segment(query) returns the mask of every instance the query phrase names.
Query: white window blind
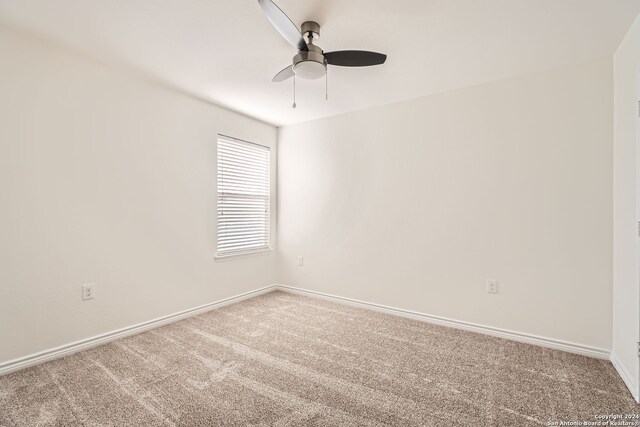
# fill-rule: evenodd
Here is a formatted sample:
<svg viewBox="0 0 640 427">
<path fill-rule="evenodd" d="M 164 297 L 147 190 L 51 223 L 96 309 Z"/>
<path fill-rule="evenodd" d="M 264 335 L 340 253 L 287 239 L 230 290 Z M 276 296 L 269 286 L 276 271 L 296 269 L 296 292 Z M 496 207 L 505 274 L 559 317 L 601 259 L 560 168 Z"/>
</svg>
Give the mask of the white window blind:
<svg viewBox="0 0 640 427">
<path fill-rule="evenodd" d="M 218 139 L 217 196 L 217 256 L 226 256 L 266 250 L 270 248 L 270 182 L 269 177 L 270 151 L 267 147 L 220 135 Z"/>
</svg>

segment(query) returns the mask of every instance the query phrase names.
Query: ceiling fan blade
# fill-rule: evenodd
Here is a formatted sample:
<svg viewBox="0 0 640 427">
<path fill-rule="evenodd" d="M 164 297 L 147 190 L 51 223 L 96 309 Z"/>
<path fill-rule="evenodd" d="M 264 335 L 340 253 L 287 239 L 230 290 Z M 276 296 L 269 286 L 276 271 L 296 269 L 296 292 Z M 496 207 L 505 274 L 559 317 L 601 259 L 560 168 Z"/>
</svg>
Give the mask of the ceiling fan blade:
<svg viewBox="0 0 640 427">
<path fill-rule="evenodd" d="M 387 55 L 369 51 L 349 50 L 343 51 L 325 52 L 324 55 L 328 64 L 339 66 L 354 67 L 370 66 L 382 64 L 386 61 Z"/>
<path fill-rule="evenodd" d="M 308 51 L 307 45 L 303 37 L 298 28 L 277 5 L 270 0 L 258 0 L 259 3 L 263 11 L 268 19 L 280 34 L 290 43 L 300 51 Z"/>
<path fill-rule="evenodd" d="M 290 78 L 294 76 L 293 66 L 292 65 L 285 68 L 279 72 L 273 77 L 272 82 L 281 82 Z"/>
</svg>

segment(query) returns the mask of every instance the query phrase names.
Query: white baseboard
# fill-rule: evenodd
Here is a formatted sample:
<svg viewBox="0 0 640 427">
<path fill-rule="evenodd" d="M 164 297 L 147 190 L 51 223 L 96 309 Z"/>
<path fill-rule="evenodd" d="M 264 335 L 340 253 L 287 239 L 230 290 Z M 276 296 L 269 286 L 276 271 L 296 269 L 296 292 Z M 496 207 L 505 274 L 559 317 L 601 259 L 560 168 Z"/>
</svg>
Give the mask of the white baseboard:
<svg viewBox="0 0 640 427">
<path fill-rule="evenodd" d="M 610 360 L 614 367 L 636 401 L 640 404 L 640 395 L 638 387 L 632 379 L 631 375 L 628 372 L 624 367 L 619 361 L 614 353 L 612 353 Z"/>
<path fill-rule="evenodd" d="M 271 285 L 235 296 L 131 326 L 19 358 L 5 362 L 0 364 L 0 375 L 5 374 L 59 358 L 83 350 L 88 349 L 124 337 L 162 326 L 182 319 L 244 300 L 276 290 L 317 297 L 348 305 L 375 310 L 393 315 L 397 315 L 422 321 L 526 343 L 565 351 L 602 359 L 611 360 L 618 372 L 624 372 L 613 359 L 608 350 L 591 347 L 569 342 L 506 330 L 447 318 L 382 305 L 284 285 Z M 620 374 L 625 382 L 629 387 L 629 376 L 625 373 Z M 638 393 L 631 390 L 637 400 Z"/>
<path fill-rule="evenodd" d="M 192 316 L 196 315 L 260 295 L 270 292 L 278 288 L 276 285 L 272 285 L 193 308 L 134 325 L 78 341 L 9 361 L 0 364 L 0 375 L 2 375 L 49 361 L 59 358 L 109 342 L 117 339 L 155 328 Z"/>
<path fill-rule="evenodd" d="M 407 310 L 387 306 L 324 293 L 285 285 L 277 285 L 277 289 L 282 291 L 317 297 L 352 306 L 376 310 L 377 311 L 409 318 L 421 321 L 483 334 L 506 339 L 574 353 L 595 358 L 609 360 L 611 351 L 570 342 L 502 329 L 478 324 Z"/>
</svg>

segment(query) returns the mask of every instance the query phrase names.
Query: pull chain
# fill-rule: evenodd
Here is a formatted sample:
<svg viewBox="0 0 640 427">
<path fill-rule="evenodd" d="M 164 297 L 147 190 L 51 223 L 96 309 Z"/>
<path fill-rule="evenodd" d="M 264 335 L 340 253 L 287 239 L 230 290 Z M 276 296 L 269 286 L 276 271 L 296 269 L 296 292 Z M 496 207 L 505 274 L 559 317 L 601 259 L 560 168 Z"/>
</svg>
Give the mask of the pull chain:
<svg viewBox="0 0 640 427">
<path fill-rule="evenodd" d="M 296 109 L 296 77 L 294 73 L 293 80 L 293 103 L 292 108 Z"/>
<path fill-rule="evenodd" d="M 325 72 L 325 101 L 329 100 L 328 99 L 328 68 Z"/>
</svg>

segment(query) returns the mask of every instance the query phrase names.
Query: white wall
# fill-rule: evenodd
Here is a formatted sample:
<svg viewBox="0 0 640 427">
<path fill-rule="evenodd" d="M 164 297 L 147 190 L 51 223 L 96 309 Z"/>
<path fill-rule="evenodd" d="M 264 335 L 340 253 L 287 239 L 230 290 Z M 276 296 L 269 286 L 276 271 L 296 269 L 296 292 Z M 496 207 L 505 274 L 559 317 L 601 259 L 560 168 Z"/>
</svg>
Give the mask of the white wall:
<svg viewBox="0 0 640 427">
<path fill-rule="evenodd" d="M 447 317 L 609 349 L 611 345 L 612 70 L 609 60 L 485 85 L 280 129 L 279 208 L 280 268 L 275 268 L 275 255 L 215 263 L 215 139 L 218 132 L 272 146 L 274 167 L 276 131 L 273 127 L 120 72 L 65 50 L 0 26 L 0 308 L 0 363 L 40 351 L 278 282 Z M 97 299 L 82 303 L 80 284 L 97 283 Z M 500 294 L 488 295 L 484 291 L 486 277 L 500 280 Z M 295 267 L 296 255 L 305 255 L 305 267 Z"/>
<path fill-rule="evenodd" d="M 640 152 L 637 148 L 640 142 L 636 125 L 638 107 L 636 103 L 640 80 L 638 73 L 640 69 L 640 19 L 638 17 L 614 55 L 614 222 L 613 272 L 614 282 L 613 307 L 613 358 L 622 376 L 638 398 L 638 383 L 640 376 L 636 344 L 640 336 L 640 304 L 638 266 L 637 207 L 640 202 L 638 179 L 638 156 Z"/>
<path fill-rule="evenodd" d="M 216 136 L 218 132 L 272 146 L 275 166 L 276 128 L 113 70 L 108 67 L 5 28 L 0 28 L 0 215 L 0 363 L 29 354 L 228 297 L 274 283 L 273 255 L 215 263 L 215 187 Z M 95 282 L 97 299 L 82 303 L 80 286 Z"/>
<path fill-rule="evenodd" d="M 281 128 L 279 132 L 279 199 L 278 234 L 282 277 L 285 284 L 454 319 L 562 340 L 602 349 L 611 349 L 612 285 L 612 63 L 608 60 L 502 81 L 369 110 Z M 491 295 L 485 292 L 485 279 L 499 279 L 499 294 Z M 304 267 L 296 267 L 297 255 L 304 255 Z"/>
</svg>

